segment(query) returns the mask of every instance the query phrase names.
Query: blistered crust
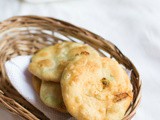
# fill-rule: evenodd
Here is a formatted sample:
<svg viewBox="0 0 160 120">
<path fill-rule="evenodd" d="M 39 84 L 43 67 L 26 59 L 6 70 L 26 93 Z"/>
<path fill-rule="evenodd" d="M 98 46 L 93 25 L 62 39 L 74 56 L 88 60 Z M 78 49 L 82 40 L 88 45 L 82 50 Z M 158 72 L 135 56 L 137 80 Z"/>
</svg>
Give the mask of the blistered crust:
<svg viewBox="0 0 160 120">
<path fill-rule="evenodd" d="M 128 77 L 126 73 L 120 65 L 115 61 L 108 58 L 95 59 L 91 57 L 84 57 L 86 58 L 79 57 L 73 61 L 68 64 L 63 73 L 61 81 L 62 94 L 64 102 L 69 113 L 77 119 L 80 120 L 121 120 L 123 117 L 132 100 L 133 96 L 132 90 L 132 86 Z"/>
<path fill-rule="evenodd" d="M 90 46 L 78 43 L 70 42 L 61 42 L 63 43 L 59 43 L 53 46 L 50 46 L 43 49 L 38 52 L 33 56 L 30 64 L 28 70 L 33 74 L 39 78 L 44 80 L 45 81 L 49 81 L 60 82 L 60 79 L 63 71 L 65 67 L 68 63 L 69 62 L 75 58 L 75 57 L 80 56 L 85 56 L 89 55 L 94 56 L 99 56 L 98 52 L 91 47 Z"/>
</svg>

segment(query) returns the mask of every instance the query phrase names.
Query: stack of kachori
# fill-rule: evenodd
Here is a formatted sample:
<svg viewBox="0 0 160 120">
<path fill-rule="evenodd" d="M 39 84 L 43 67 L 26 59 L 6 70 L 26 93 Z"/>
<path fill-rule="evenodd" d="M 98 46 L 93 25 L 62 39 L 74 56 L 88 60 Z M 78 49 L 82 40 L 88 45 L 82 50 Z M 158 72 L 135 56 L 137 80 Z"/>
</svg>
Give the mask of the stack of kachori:
<svg viewBox="0 0 160 120">
<path fill-rule="evenodd" d="M 102 57 L 95 49 L 90 46 L 86 44 L 77 43 L 73 42 L 62 42 L 42 49 L 37 52 L 32 58 L 28 68 L 31 74 L 33 75 L 32 80 L 33 86 L 39 95 L 42 102 L 49 107 L 53 108 L 61 112 L 68 112 L 74 117 L 79 120 L 121 120 L 124 116 L 126 111 L 130 105 L 133 99 L 132 86 L 129 78 L 126 72 L 117 61 L 106 57 Z"/>
</svg>

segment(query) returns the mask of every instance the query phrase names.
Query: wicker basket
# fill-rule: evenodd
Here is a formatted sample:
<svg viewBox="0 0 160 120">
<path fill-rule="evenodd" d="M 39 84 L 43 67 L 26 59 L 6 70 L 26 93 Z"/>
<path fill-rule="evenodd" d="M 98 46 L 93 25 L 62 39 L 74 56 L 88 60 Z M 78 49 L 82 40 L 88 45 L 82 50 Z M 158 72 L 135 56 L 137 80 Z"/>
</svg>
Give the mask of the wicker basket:
<svg viewBox="0 0 160 120">
<path fill-rule="evenodd" d="M 48 120 L 48 118 L 40 111 L 33 106 L 22 97 L 12 86 L 9 81 L 5 71 L 4 63 L 8 60 L 14 57 L 21 55 L 27 55 L 34 54 L 38 50 L 42 48 L 51 44 L 54 44 L 60 41 L 70 41 L 83 42 L 88 44 L 94 47 L 104 55 L 109 57 L 114 58 L 127 69 L 131 71 L 131 81 L 133 86 L 134 98 L 132 103 L 124 116 L 124 120 L 130 120 L 134 116 L 137 107 L 140 101 L 141 95 L 140 93 L 141 89 L 141 82 L 139 77 L 139 73 L 137 71 L 135 67 L 129 59 L 123 55 L 117 47 L 110 42 L 97 35 L 82 28 L 77 27 L 69 23 L 52 18 L 47 17 L 31 16 L 16 16 L 18 17 L 13 17 L 0 23 L 0 80 L 0 101 L 7 109 L 13 113 L 18 115 L 25 119 L 34 120 L 42 119 L 43 120 Z"/>
</svg>

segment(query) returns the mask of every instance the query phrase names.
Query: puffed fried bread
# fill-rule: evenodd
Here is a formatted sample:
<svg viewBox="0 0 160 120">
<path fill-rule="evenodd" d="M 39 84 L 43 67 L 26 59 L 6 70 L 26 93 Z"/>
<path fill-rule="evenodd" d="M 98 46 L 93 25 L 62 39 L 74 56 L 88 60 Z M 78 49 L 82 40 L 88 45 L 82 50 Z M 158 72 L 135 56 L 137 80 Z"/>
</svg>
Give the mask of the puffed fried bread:
<svg viewBox="0 0 160 120">
<path fill-rule="evenodd" d="M 121 120 L 124 116 L 124 115 L 130 104 L 133 98 L 132 87 L 129 78 L 126 73 L 120 65 L 115 61 L 109 58 L 94 59 L 91 57 L 78 57 L 68 64 L 66 68 L 64 70 L 61 81 L 62 94 L 64 102 L 69 113 L 77 119 L 80 120 Z"/>
<path fill-rule="evenodd" d="M 41 81 L 40 79 L 35 76 L 32 76 L 32 83 L 33 87 L 38 94 L 40 93 Z"/>
<path fill-rule="evenodd" d="M 95 57 L 93 58 L 97 58 L 99 55 L 99 54 L 96 50 L 89 46 L 85 44 L 83 44 L 72 42 L 64 42 L 60 43 L 55 44 L 57 45 L 47 47 L 42 49 L 33 56 L 30 64 L 29 65 L 28 69 L 32 74 L 45 81 L 49 81 L 60 82 L 61 76 L 64 69 L 68 63 L 69 62 L 76 57 L 80 55 L 91 55 Z"/>
<path fill-rule="evenodd" d="M 63 101 L 62 96 L 60 85 L 59 83 L 55 83 L 50 81 L 49 82 L 47 81 L 43 81 L 36 77 L 37 76 L 32 76 L 32 81 L 33 87 L 38 94 L 40 95 L 40 99 L 41 99 L 43 103 L 49 107 L 53 108 L 61 112 L 62 112 L 66 113 L 67 111 Z"/>
</svg>

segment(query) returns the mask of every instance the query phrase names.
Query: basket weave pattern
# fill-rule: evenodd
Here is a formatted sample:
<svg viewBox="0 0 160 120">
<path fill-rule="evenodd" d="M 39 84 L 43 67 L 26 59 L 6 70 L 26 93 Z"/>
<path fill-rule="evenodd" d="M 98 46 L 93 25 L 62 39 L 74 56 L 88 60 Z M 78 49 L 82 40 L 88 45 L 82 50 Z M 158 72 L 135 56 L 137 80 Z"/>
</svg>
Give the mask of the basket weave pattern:
<svg viewBox="0 0 160 120">
<path fill-rule="evenodd" d="M 135 67 L 129 59 L 123 55 L 120 51 L 115 45 L 99 36 L 86 30 L 82 28 L 77 27 L 69 23 L 52 18 L 47 17 L 31 16 L 16 16 L 18 17 L 13 17 L 0 23 L 0 102 L 9 109 L 9 111 L 22 117 L 31 120 L 36 120 L 40 119 L 47 120 L 49 119 L 40 111 L 33 106 L 22 97 L 12 86 L 9 81 L 5 71 L 4 63 L 8 60 L 14 57 L 21 55 L 29 55 L 33 54 L 38 50 L 46 46 L 62 41 L 69 41 L 82 42 L 86 43 L 90 45 L 99 51 L 102 55 L 116 59 L 119 63 L 123 65 L 126 69 L 131 70 L 131 82 L 133 86 L 134 98 L 132 103 L 124 116 L 123 120 L 130 120 L 134 116 L 137 107 L 140 101 L 141 97 L 140 90 L 141 92 L 141 82 L 139 77 L 139 73 L 137 71 Z"/>
</svg>

